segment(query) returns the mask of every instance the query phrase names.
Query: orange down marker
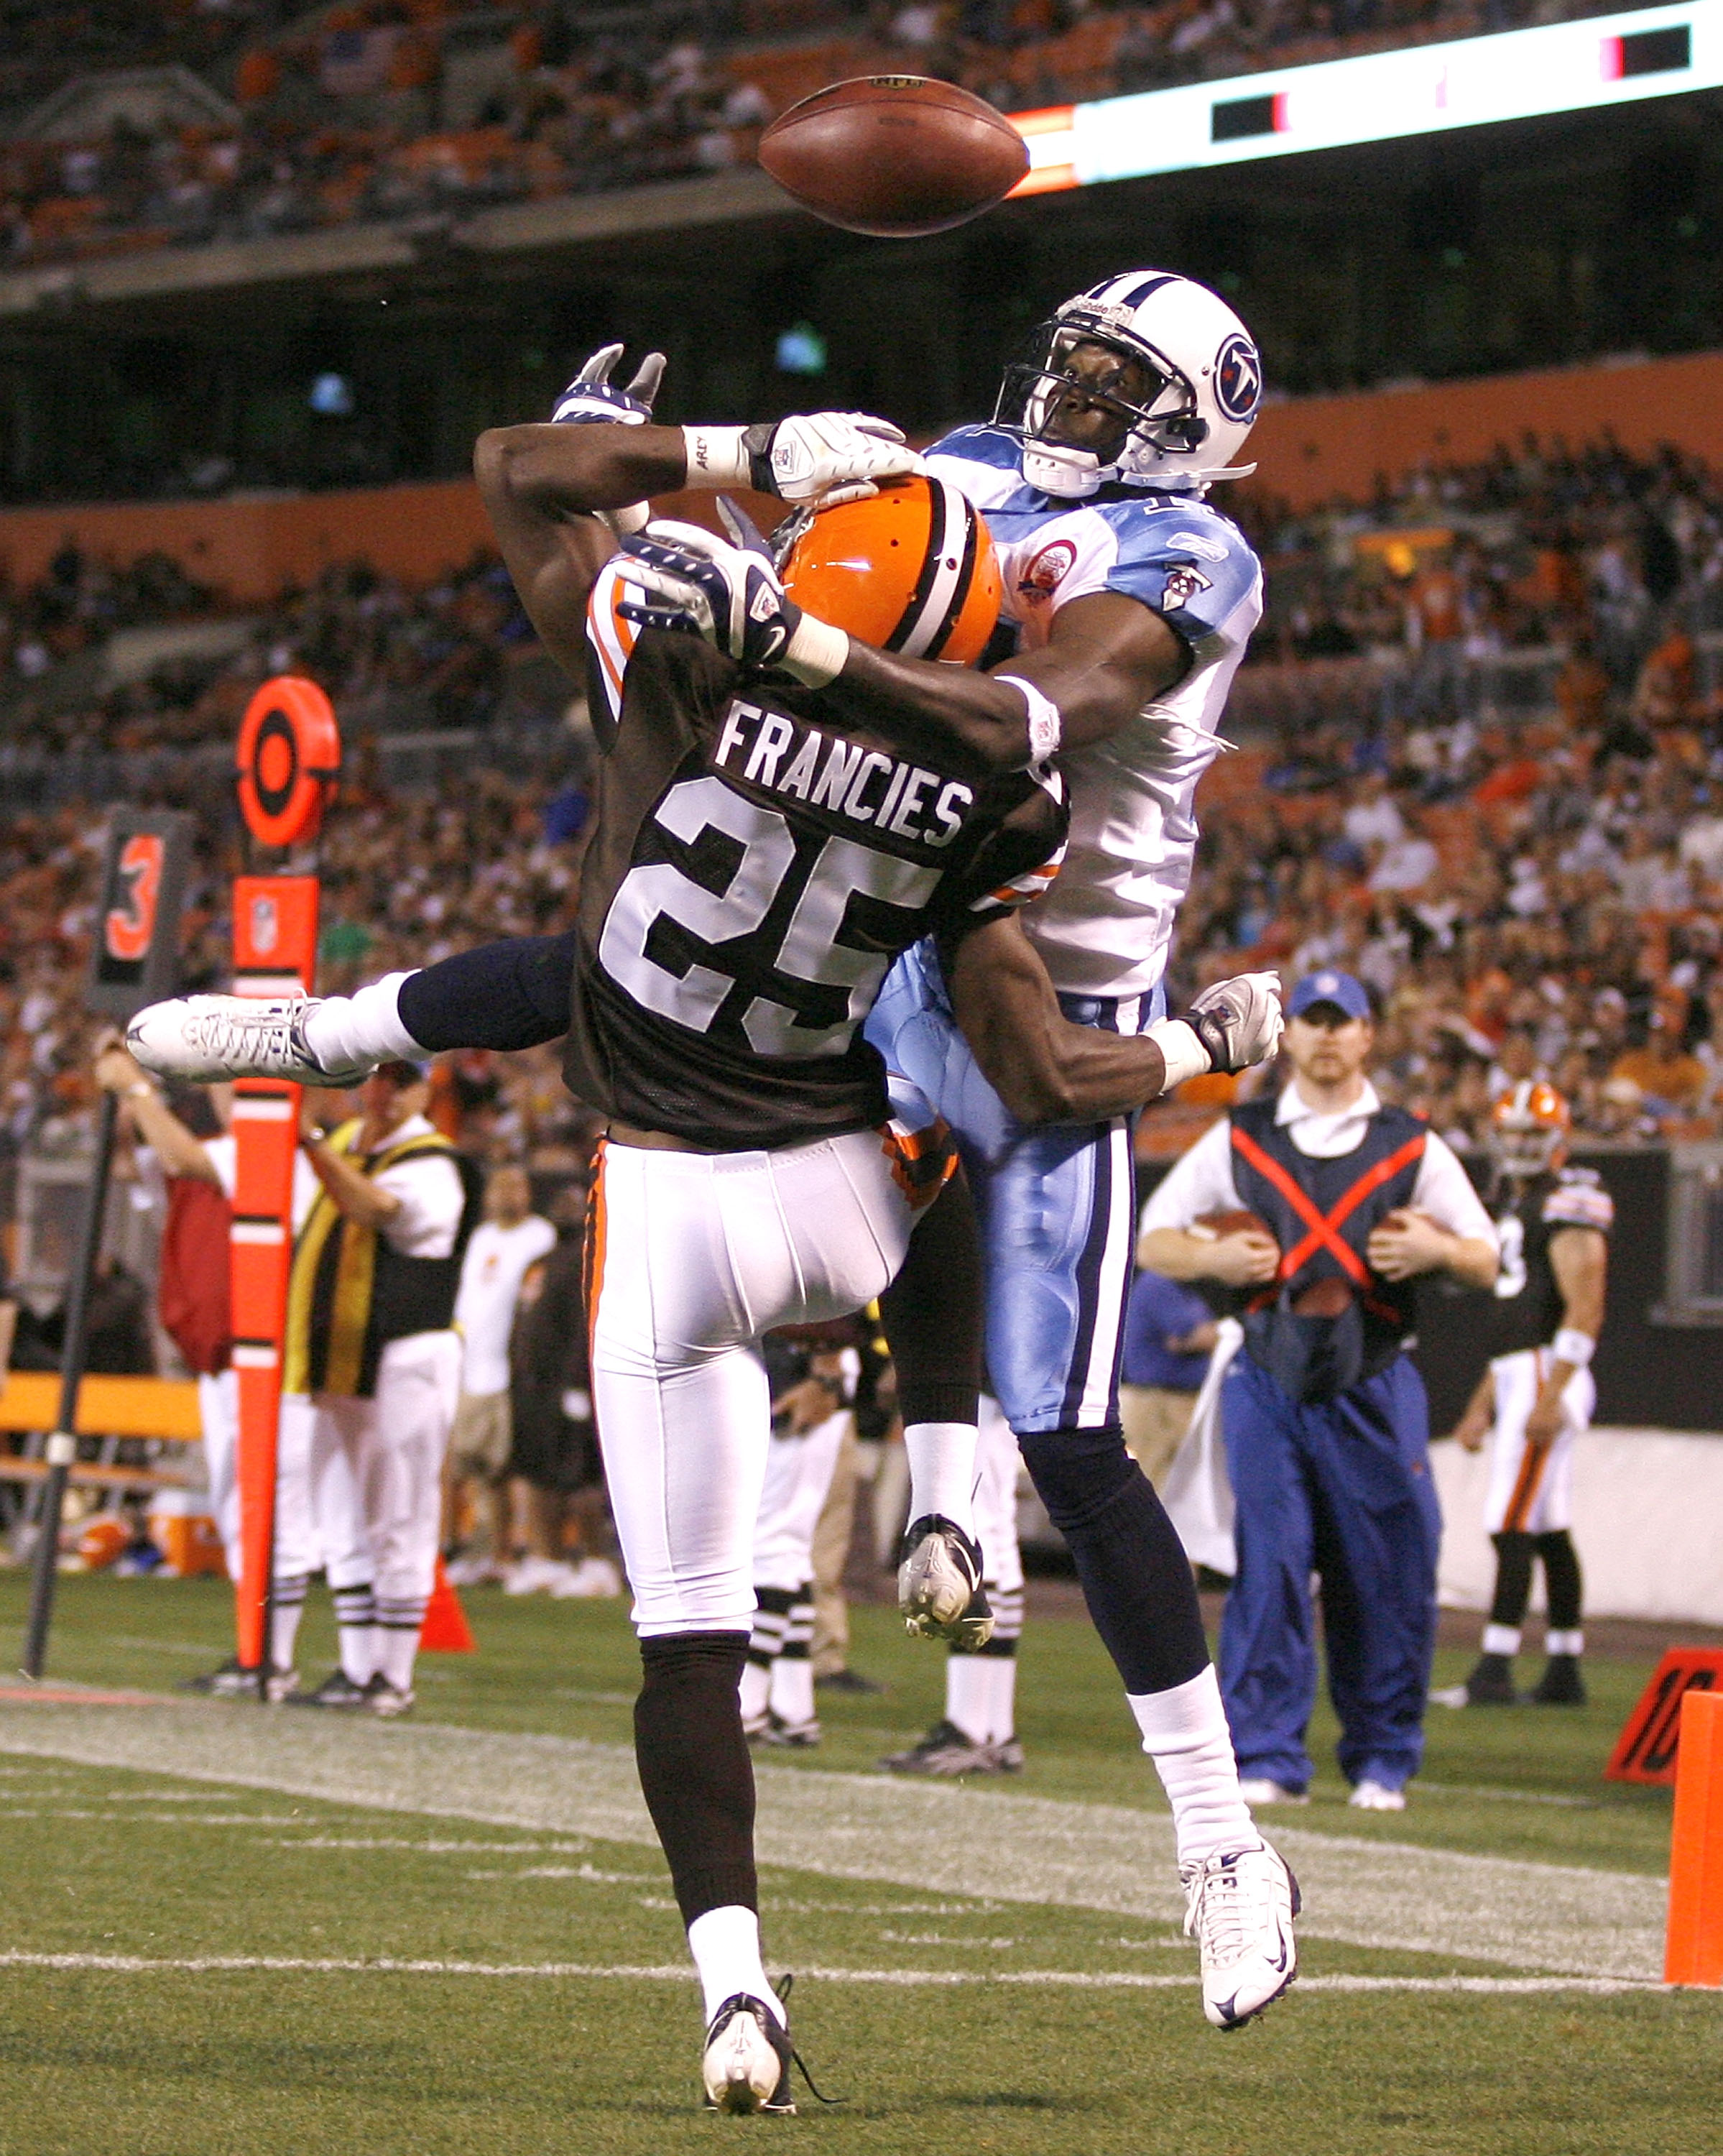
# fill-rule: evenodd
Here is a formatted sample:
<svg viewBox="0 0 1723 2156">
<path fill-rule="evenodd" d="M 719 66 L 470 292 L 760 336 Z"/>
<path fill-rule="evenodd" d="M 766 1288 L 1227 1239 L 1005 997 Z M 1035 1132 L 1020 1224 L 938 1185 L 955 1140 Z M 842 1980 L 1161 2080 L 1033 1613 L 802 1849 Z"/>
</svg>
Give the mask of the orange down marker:
<svg viewBox="0 0 1723 2156">
<path fill-rule="evenodd" d="M 1690 1690 L 1682 1701 L 1674 1805 L 1664 1981 L 1671 1984 L 1723 1988 L 1723 1693 Z"/>
</svg>

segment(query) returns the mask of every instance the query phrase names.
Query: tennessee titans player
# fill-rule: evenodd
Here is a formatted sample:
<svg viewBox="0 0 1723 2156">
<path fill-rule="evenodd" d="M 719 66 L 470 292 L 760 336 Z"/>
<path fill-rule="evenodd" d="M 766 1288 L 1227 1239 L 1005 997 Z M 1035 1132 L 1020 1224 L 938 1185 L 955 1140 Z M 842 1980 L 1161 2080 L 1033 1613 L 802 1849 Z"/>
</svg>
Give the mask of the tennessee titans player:
<svg viewBox="0 0 1723 2156">
<path fill-rule="evenodd" d="M 1071 806 L 1070 839 L 1061 878 L 1023 918 L 1070 1019 L 1109 1029 L 1138 1031 L 1164 1017 L 1162 981 L 1174 917 L 1192 874 L 1197 780 L 1222 748 L 1218 730 L 1232 677 L 1261 612 L 1261 571 L 1243 534 L 1204 499 L 1212 482 L 1252 470 L 1236 462 L 1261 402 L 1261 364 L 1245 326 L 1218 295 L 1187 279 L 1146 269 L 1107 279 L 1061 305 L 1006 373 L 992 424 L 960 428 L 926 452 L 927 470 L 955 483 L 986 516 L 999 559 L 1016 649 L 989 675 L 968 674 L 942 685 L 941 715 L 978 744 L 996 735 L 1058 759 Z M 951 994 L 931 945 L 898 961 L 866 1029 L 891 1070 L 910 1079 L 958 1133 L 977 1203 L 987 1272 L 987 1364 L 1038 1491 L 1070 1546 L 1091 1611 L 1172 1804 L 1210 2019 L 1230 2027 L 1276 1997 L 1290 1979 L 1295 1887 L 1249 1821 L 1184 1554 L 1152 1489 L 1124 1450 L 1116 1378 L 1135 1214 L 1131 1119 L 1031 1131 L 1017 1123 L 980 1070 L 960 1029 L 986 1024 Z M 910 1533 L 945 1515 L 967 1528 L 967 1462 L 918 1459 Z M 869 683 L 870 701 L 909 685 Z"/>
</svg>

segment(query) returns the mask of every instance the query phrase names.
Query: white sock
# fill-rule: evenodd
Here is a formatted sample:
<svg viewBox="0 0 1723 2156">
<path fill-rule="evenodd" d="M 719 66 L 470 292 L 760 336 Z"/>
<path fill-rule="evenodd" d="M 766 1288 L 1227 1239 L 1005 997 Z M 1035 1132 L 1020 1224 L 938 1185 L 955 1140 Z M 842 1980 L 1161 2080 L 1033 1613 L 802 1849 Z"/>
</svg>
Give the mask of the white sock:
<svg viewBox="0 0 1723 2156">
<path fill-rule="evenodd" d="M 367 1683 L 378 1667 L 377 1642 L 379 1632 L 374 1625 L 341 1624 L 338 1628 L 339 1658 L 342 1671 L 351 1683 L 362 1686 Z"/>
<path fill-rule="evenodd" d="M 419 1635 L 417 1629 L 391 1625 L 375 1628 L 376 1668 L 397 1691 L 411 1691 Z"/>
<path fill-rule="evenodd" d="M 803 1723 L 815 1719 L 813 1662 L 804 1656 L 780 1656 L 772 1664 L 770 1676 L 770 1702 L 772 1709 L 782 1721 L 791 1725 Z"/>
<path fill-rule="evenodd" d="M 1481 1645 L 1483 1654 L 1511 1658 L 1518 1653 L 1521 1642 L 1521 1629 L 1490 1622 L 1485 1629 Z"/>
<path fill-rule="evenodd" d="M 687 1936 L 702 1987 L 705 2021 L 709 2025 L 721 2004 L 738 1993 L 747 1993 L 766 2004 L 780 2026 L 785 2025 L 783 2011 L 766 1977 L 761 1954 L 758 1917 L 756 1912 L 735 1904 L 706 1912 L 689 1925 Z"/>
<path fill-rule="evenodd" d="M 904 1440 L 911 1476 L 910 1522 L 931 1514 L 941 1515 L 967 1533 L 974 1536 L 973 1499 L 976 1480 L 977 1427 L 972 1424 L 929 1422 L 905 1426 Z"/>
<path fill-rule="evenodd" d="M 740 1683 L 741 1710 L 745 1724 L 757 1723 L 766 1713 L 770 1703 L 772 1662 L 762 1663 L 749 1660 L 744 1666 Z"/>
<path fill-rule="evenodd" d="M 1546 1653 L 1552 1656 L 1582 1656 L 1584 1646 L 1584 1636 L 1582 1630 L 1575 1629 L 1571 1630 L 1546 1630 L 1545 1645 Z"/>
<path fill-rule="evenodd" d="M 947 1656 L 945 1717 L 977 1745 L 987 1743 L 990 1717 L 990 1693 L 987 1659 L 972 1654 Z"/>
<path fill-rule="evenodd" d="M 283 1671 L 293 1669 L 297 1634 L 303 1612 L 306 1581 L 301 1577 L 290 1581 L 276 1581 L 271 1609 L 270 1649 L 269 1659 L 274 1668 Z"/>
<path fill-rule="evenodd" d="M 977 1656 L 989 1671 L 987 1742 L 997 1745 L 1015 1735 L 1014 1702 L 1017 1662 L 1015 1656 Z"/>
<path fill-rule="evenodd" d="M 421 1059 L 428 1052 L 404 1029 L 397 1008 L 400 987 L 411 975 L 399 971 L 358 989 L 351 997 L 328 997 L 305 1020 L 305 1038 L 309 1047 L 326 1070 L 340 1070 L 399 1059 Z"/>
<path fill-rule="evenodd" d="M 1261 1839 L 1240 1794 L 1237 1765 L 1215 1671 L 1211 1665 L 1185 1684 L 1152 1694 L 1127 1697 L 1142 1735 L 1143 1748 L 1153 1760 L 1172 1810 L 1179 1864 L 1200 1863 L 1214 1856 L 1260 1847 Z"/>
</svg>

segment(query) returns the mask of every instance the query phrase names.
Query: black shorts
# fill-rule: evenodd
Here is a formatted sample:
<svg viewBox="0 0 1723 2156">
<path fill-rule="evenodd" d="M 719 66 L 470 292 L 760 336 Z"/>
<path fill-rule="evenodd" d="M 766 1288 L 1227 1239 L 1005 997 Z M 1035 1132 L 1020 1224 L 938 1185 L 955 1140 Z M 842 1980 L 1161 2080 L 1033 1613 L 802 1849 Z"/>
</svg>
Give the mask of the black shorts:
<svg viewBox="0 0 1723 2156">
<path fill-rule="evenodd" d="M 572 1492 L 597 1481 L 600 1473 L 597 1449 L 592 1423 L 572 1421 L 562 1410 L 562 1385 L 523 1384 L 517 1382 L 511 1389 L 513 1431 L 508 1474 L 547 1490 Z"/>
</svg>

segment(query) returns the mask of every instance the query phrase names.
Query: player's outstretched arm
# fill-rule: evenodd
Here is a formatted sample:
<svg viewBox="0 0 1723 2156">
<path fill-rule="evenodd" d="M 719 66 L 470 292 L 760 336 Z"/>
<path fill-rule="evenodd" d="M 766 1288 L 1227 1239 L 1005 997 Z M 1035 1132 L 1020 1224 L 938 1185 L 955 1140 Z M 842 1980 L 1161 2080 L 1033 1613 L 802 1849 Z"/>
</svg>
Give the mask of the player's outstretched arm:
<svg viewBox="0 0 1723 2156">
<path fill-rule="evenodd" d="M 1044 964 L 1014 915 L 989 921 L 961 940 L 948 968 L 954 1014 L 982 1070 L 1017 1121 L 1027 1124 L 1095 1122 L 1131 1112 L 1191 1077 L 1214 1070 L 1236 1070 L 1274 1055 L 1282 1030 L 1277 983 L 1272 976 L 1243 976 L 1205 992 L 1183 1019 L 1161 1020 L 1140 1036 L 1129 1036 L 1074 1024 L 1064 1018 Z"/>
<path fill-rule="evenodd" d="M 1095 593 L 1071 602 L 1054 616 L 1047 644 L 1034 653 L 1006 661 L 993 674 L 982 674 L 934 661 L 909 660 L 850 640 L 843 667 L 823 694 L 838 722 L 874 731 L 903 747 L 991 773 L 1047 761 L 1061 747 L 1077 748 L 1108 738 L 1189 670 L 1190 650 L 1163 619 L 1140 600 L 1119 593 Z"/>
</svg>

